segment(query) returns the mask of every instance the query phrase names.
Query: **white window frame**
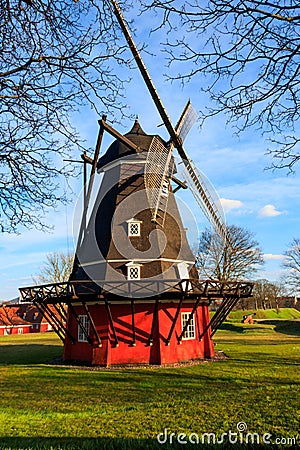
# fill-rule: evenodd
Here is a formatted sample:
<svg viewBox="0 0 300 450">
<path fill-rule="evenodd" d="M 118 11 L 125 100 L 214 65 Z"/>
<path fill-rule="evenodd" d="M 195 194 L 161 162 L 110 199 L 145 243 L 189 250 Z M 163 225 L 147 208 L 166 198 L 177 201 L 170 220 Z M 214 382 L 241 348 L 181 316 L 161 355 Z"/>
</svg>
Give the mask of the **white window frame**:
<svg viewBox="0 0 300 450">
<path fill-rule="evenodd" d="M 187 329 L 184 334 L 182 338 L 182 340 L 194 340 L 196 337 L 195 317 L 195 314 L 194 313 Z M 181 315 L 181 324 L 182 330 L 181 328 L 182 332 L 188 320 L 191 313 L 189 312 L 182 312 Z"/>
<path fill-rule="evenodd" d="M 23 334 L 23 328 L 18 328 L 18 332 L 19 336 L 21 334 Z"/>
<path fill-rule="evenodd" d="M 127 268 L 127 279 L 130 280 L 140 280 L 141 278 L 141 267 L 142 265 L 137 263 L 131 262 L 126 264 Z M 136 272 L 137 270 L 137 277 L 131 277 L 131 273 L 130 273 L 133 268 Z"/>
<path fill-rule="evenodd" d="M 133 218 L 128 220 L 127 219 L 128 232 L 128 236 L 131 237 L 140 237 L 141 235 L 141 225 L 142 221 Z M 132 232 L 132 226 L 136 227 L 137 231 L 138 232 Z"/>
<path fill-rule="evenodd" d="M 87 315 L 79 315 L 78 318 L 81 322 L 83 326 L 87 331 L 88 336 L 89 334 L 89 330 L 90 326 L 89 319 Z M 88 342 L 88 340 L 82 329 L 78 323 L 78 342 Z"/>
</svg>

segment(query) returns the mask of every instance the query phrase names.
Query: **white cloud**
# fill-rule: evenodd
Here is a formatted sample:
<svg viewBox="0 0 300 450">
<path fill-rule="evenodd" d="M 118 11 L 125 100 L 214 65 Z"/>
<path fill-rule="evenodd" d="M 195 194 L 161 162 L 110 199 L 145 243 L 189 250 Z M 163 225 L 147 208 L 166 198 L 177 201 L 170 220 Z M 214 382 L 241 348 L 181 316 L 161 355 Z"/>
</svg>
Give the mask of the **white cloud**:
<svg viewBox="0 0 300 450">
<path fill-rule="evenodd" d="M 264 254 L 263 256 L 265 260 L 280 260 L 284 258 L 284 255 L 278 254 Z"/>
<path fill-rule="evenodd" d="M 278 211 L 274 205 L 270 204 L 269 204 L 267 205 L 266 205 L 262 208 L 259 211 L 259 216 L 262 217 L 275 217 L 280 215 L 284 213 L 279 211 Z"/>
<path fill-rule="evenodd" d="M 219 187 L 219 193 L 226 198 L 234 197 L 238 194 L 239 198 L 248 205 L 253 205 L 253 210 L 257 205 L 258 201 L 262 204 L 268 204 L 271 198 L 276 198 L 276 203 L 285 204 L 289 201 L 295 202 L 293 201 L 299 202 L 300 196 L 300 182 L 295 178 L 283 177 L 269 178 L 265 174 L 265 178 L 254 182 L 246 183 L 230 183 L 230 185 Z"/>
<path fill-rule="evenodd" d="M 222 198 L 220 200 L 225 213 L 229 212 L 230 210 L 239 208 L 243 206 L 243 204 L 241 201 L 237 200 Z"/>
</svg>

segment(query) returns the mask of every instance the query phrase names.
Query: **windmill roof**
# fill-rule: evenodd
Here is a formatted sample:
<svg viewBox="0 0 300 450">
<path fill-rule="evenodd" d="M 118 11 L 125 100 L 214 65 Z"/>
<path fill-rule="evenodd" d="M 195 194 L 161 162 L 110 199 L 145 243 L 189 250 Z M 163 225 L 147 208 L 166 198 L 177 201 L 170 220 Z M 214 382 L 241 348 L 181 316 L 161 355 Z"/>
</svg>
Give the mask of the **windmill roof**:
<svg viewBox="0 0 300 450">
<path fill-rule="evenodd" d="M 10 326 L 25 325 L 38 324 L 48 322 L 45 317 L 43 317 L 36 307 L 31 304 L 20 304 L 16 305 L 6 305 L 0 306 L 0 326 Z"/>
<path fill-rule="evenodd" d="M 115 140 L 110 146 L 107 150 L 105 154 L 99 159 L 97 167 L 100 169 L 106 165 L 123 157 L 137 153 L 136 151 L 128 147 L 122 142 Z M 145 133 L 140 124 L 137 117 L 130 131 L 125 134 L 126 137 L 139 147 L 140 152 L 148 151 L 152 141 L 154 137 L 158 137 L 166 146 L 166 144 L 159 136 L 155 135 L 149 135 Z"/>
</svg>

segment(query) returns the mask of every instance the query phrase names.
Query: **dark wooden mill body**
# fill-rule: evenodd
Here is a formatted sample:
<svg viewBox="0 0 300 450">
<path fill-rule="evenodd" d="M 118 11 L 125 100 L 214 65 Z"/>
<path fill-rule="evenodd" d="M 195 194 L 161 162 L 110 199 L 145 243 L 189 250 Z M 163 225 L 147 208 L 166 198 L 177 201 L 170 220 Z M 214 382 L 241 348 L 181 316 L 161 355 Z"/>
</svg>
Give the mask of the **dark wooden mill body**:
<svg viewBox="0 0 300 450">
<path fill-rule="evenodd" d="M 91 164 L 90 182 L 85 184 L 83 213 L 73 269 L 70 279 L 64 283 L 20 288 L 22 301 L 33 303 L 49 320 L 64 343 L 64 360 L 79 361 L 93 365 L 130 364 L 170 364 L 193 359 L 212 358 L 214 354 L 212 336 L 239 299 L 251 295 L 252 283 L 242 282 L 222 282 L 211 280 L 199 280 L 194 258 L 188 243 L 174 193 L 179 189 L 188 187 L 176 178 L 176 170 L 171 151 L 176 147 L 192 183 L 193 195 L 226 240 L 226 231 L 219 214 L 183 147 L 183 141 L 180 132 L 189 113 L 189 104 L 175 128 L 172 124 L 163 106 L 129 32 L 116 1 L 111 0 L 116 16 L 156 106 L 170 135 L 170 141 L 166 142 L 156 135 L 146 135 L 137 120 L 130 132 L 123 136 L 106 122 L 105 115 L 99 123 L 100 127 L 94 158 L 83 155 L 84 165 Z M 103 173 L 103 179 L 92 209 L 90 203 L 94 177 L 98 176 L 97 171 Z M 116 138 L 104 155 L 99 157 L 104 130 Z M 209 313 L 209 304 L 216 299 L 221 300 L 221 305 L 211 320 Z"/>
</svg>

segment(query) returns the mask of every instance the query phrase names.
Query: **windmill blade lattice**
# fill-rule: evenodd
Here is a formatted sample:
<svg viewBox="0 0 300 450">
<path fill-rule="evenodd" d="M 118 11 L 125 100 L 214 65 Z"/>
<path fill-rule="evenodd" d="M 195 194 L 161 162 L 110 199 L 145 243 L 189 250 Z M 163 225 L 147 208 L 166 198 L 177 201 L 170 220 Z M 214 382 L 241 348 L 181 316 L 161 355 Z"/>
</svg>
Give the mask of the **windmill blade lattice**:
<svg viewBox="0 0 300 450">
<path fill-rule="evenodd" d="M 215 190 L 206 178 L 195 166 L 193 162 L 190 160 L 183 161 L 182 168 L 182 175 L 191 191 L 195 199 L 205 215 L 217 233 L 221 235 L 225 241 L 227 238 L 226 234 L 225 215 L 221 203 Z"/>
<path fill-rule="evenodd" d="M 169 181 L 173 174 L 174 168 L 174 163 L 172 163 L 172 152 L 174 148 L 174 144 L 173 142 L 166 148 L 160 140 L 155 137 L 148 152 L 145 168 L 145 182 L 150 208 L 152 212 L 152 220 L 163 226 L 167 207 L 169 190 Z M 198 116 L 189 99 L 179 119 L 175 129 L 183 141 L 197 120 Z"/>
<path fill-rule="evenodd" d="M 163 226 L 164 224 L 165 216 L 167 208 L 169 189 L 169 181 L 172 176 L 174 168 L 174 163 L 172 163 L 172 152 L 164 146 L 161 140 L 154 136 L 149 150 L 147 153 L 144 176 L 145 184 L 150 208 L 152 215 L 152 220 Z"/>
</svg>

